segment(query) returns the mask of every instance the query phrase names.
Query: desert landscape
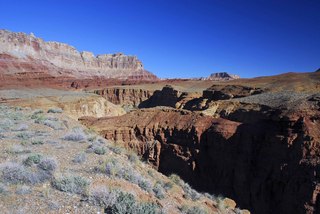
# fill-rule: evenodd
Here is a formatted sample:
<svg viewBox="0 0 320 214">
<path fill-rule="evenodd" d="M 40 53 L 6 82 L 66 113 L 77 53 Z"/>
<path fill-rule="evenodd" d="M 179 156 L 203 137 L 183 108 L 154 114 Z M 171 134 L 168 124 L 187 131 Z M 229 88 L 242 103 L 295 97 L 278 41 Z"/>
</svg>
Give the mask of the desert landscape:
<svg viewBox="0 0 320 214">
<path fill-rule="evenodd" d="M 33 35 L 0 30 L 0 144 L 0 195 L 1 213 L 202 213 L 318 213 L 320 209 L 319 152 L 320 128 L 320 72 L 291 73 L 255 78 L 243 78 L 223 72 L 193 79 L 161 79 L 144 68 L 142 62 L 135 56 L 128 56 L 120 53 L 95 56 L 89 52 L 79 52 L 71 46 L 56 42 L 47 42 Z"/>
<path fill-rule="evenodd" d="M 107 0 L 100 1 L 72 0 L 38 1 L 0 0 L 0 214 L 257 214 L 320 214 L 320 13 L 320 0 L 269 0 L 265 1 L 195 0 Z"/>
</svg>

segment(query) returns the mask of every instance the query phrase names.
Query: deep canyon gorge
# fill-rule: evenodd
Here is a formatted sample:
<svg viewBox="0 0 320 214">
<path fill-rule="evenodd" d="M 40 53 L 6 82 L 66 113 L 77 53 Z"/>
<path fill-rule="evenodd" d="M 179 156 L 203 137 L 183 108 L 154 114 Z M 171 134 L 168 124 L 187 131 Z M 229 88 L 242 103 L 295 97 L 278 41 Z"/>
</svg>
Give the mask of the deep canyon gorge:
<svg viewBox="0 0 320 214">
<path fill-rule="evenodd" d="M 44 41 L 31 35 L 0 30 L 0 103 L 9 106 L 29 108 L 33 110 L 42 109 L 46 112 L 53 108 L 61 109 L 67 117 L 78 121 L 92 132 L 96 132 L 102 137 L 137 154 L 154 169 L 167 176 L 176 174 L 198 191 L 233 199 L 237 207 L 248 210 L 252 213 L 320 213 L 320 208 L 320 81 L 320 72 L 292 73 L 248 79 L 225 73 L 212 74 L 207 78 L 181 79 L 161 79 L 144 69 L 141 61 L 135 56 L 128 56 L 122 53 L 98 55 L 85 51 L 81 53 L 71 46 L 61 43 Z M 211 213 L 220 209 L 218 205 L 213 206 L 211 202 L 204 201 Z M 233 205 L 227 213 L 239 213 Z M 174 195 L 172 198 L 183 201 L 183 197 Z M 95 158 L 95 162 L 104 163 L 101 159 Z M 157 199 L 151 198 L 159 204 L 164 203 Z M 144 198 L 152 197 L 145 193 Z"/>
</svg>

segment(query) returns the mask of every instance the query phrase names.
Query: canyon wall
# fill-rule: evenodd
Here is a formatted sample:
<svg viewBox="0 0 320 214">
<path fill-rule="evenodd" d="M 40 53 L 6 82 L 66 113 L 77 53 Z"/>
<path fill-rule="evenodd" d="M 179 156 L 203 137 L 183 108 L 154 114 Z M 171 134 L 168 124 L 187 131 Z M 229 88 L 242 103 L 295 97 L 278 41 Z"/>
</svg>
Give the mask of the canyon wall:
<svg viewBox="0 0 320 214">
<path fill-rule="evenodd" d="M 142 89 L 131 88 L 127 88 L 111 87 L 113 88 L 108 88 L 104 89 L 94 90 L 94 93 L 99 95 L 105 98 L 109 101 L 115 104 L 122 105 L 137 107 L 139 106 L 139 104 L 146 100 L 147 100 L 153 95 L 154 91 L 150 90 Z"/>
<path fill-rule="evenodd" d="M 220 107 L 216 109 L 214 117 L 207 111 L 197 113 L 191 111 L 160 107 L 138 110 L 119 117 L 94 119 L 95 118 L 81 118 L 82 123 L 96 130 L 107 139 L 111 139 L 135 149 L 161 172 L 165 174 L 176 173 L 199 190 L 227 196 L 234 199 L 241 208 L 246 208 L 255 213 L 315 213 L 319 212 L 320 199 L 319 192 L 320 181 L 318 176 L 320 172 L 318 166 L 320 158 L 319 153 L 320 129 L 320 100 L 319 95 L 313 95 L 284 108 L 277 108 L 256 104 L 243 104 L 232 101 L 233 109 L 223 114 L 223 106 L 228 106 L 228 101 L 220 101 Z M 225 118 L 213 118 L 220 116 Z"/>
<path fill-rule="evenodd" d="M 0 30 L 0 75 L 12 75 L 18 73 L 44 73 L 50 76 L 63 76 L 77 78 L 81 79 L 85 78 L 102 77 L 106 79 L 115 78 L 113 79 L 128 80 L 139 80 L 158 81 L 157 77 L 144 69 L 141 61 L 135 56 L 128 56 L 121 53 L 97 55 L 97 56 L 90 52 L 85 51 L 81 52 L 77 51 L 74 47 L 63 43 L 53 42 L 48 42 L 36 37 L 32 34 L 28 35 L 23 33 L 15 33 L 4 30 Z"/>
</svg>

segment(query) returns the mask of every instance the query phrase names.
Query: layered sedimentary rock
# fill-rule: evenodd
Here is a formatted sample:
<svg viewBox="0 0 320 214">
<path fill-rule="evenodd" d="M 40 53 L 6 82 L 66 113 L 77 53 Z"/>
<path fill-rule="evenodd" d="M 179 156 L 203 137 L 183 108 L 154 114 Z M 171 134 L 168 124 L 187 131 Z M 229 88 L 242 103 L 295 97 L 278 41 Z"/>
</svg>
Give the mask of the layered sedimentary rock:
<svg viewBox="0 0 320 214">
<path fill-rule="evenodd" d="M 218 81 L 229 80 L 239 79 L 240 77 L 240 76 L 232 74 L 230 74 L 226 72 L 220 72 L 216 73 L 213 73 L 206 79 Z"/>
<path fill-rule="evenodd" d="M 264 92 L 264 90 L 260 88 L 256 88 L 244 86 L 236 85 L 225 85 L 227 86 L 221 85 L 214 85 L 209 88 L 203 91 L 203 97 L 204 99 L 215 100 L 223 100 L 227 99 L 244 97 L 262 93 Z"/>
<path fill-rule="evenodd" d="M 120 117 L 94 119 L 90 118 L 81 119 L 83 123 L 95 129 L 108 139 L 116 140 L 136 149 L 138 153 L 148 159 L 160 171 L 166 174 L 177 173 L 194 186 L 201 190 L 224 195 L 236 200 L 240 207 L 249 209 L 254 213 L 319 213 L 320 205 L 319 186 L 320 140 L 320 99 L 318 94 L 306 97 L 296 98 L 295 102 L 288 103 L 284 106 L 275 108 L 275 104 L 270 103 L 270 105 L 242 103 L 246 100 L 219 101 L 221 106 L 209 105 L 206 111 L 198 113 L 170 108 L 153 108 L 134 111 Z M 234 106 L 227 111 L 228 104 Z M 210 116 L 210 107 L 214 115 Z M 267 98 L 262 93 L 261 97 Z"/>
<path fill-rule="evenodd" d="M 15 33 L 3 30 L 0 30 L 0 73 L 2 79 L 7 78 L 13 75 L 22 75 L 26 77 L 31 76 L 62 77 L 70 77 L 78 79 L 100 77 L 105 79 L 136 80 L 140 80 L 157 81 L 157 77 L 144 69 L 140 60 L 135 56 L 128 56 L 121 53 L 100 55 L 96 56 L 90 52 L 79 52 L 73 47 L 66 44 L 55 42 L 46 42 L 40 38 L 36 38 L 33 34 L 28 35 L 23 33 Z"/>
<path fill-rule="evenodd" d="M 38 89 L 26 89 L 24 90 L 0 90 L 0 104 L 5 103 L 8 105 L 23 107 L 29 107 L 33 109 L 41 109 L 45 111 L 52 108 L 59 108 L 70 117 L 76 120 L 80 117 L 86 116 L 99 117 L 109 117 L 118 116 L 122 115 L 126 113 L 124 109 L 120 106 L 112 103 L 108 101 L 103 97 L 92 94 L 80 92 L 68 92 L 56 90 L 48 89 L 36 90 Z"/>
<path fill-rule="evenodd" d="M 180 95 L 181 97 L 181 92 L 173 88 L 172 86 L 168 85 L 161 90 L 156 90 L 151 97 L 147 100 L 143 102 L 138 106 L 141 108 L 148 108 L 152 107 L 161 106 L 176 107 L 176 103 L 178 102 Z"/>
<path fill-rule="evenodd" d="M 140 103 L 146 100 L 147 100 L 153 95 L 154 91 L 150 90 L 133 88 L 129 88 L 111 87 L 113 88 L 108 88 L 104 89 L 94 90 L 94 93 L 104 97 L 109 101 L 115 104 L 130 106 L 138 107 Z"/>
</svg>

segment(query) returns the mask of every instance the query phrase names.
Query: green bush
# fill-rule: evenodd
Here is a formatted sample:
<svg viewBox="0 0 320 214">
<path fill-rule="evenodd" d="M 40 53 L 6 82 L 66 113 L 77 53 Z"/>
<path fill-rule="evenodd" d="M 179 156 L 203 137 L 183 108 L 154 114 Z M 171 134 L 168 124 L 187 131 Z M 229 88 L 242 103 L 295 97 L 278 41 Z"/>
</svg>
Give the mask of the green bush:
<svg viewBox="0 0 320 214">
<path fill-rule="evenodd" d="M 174 184 L 171 182 L 166 182 L 166 184 L 165 182 L 163 186 L 166 191 L 170 190 L 171 189 L 172 189 Z"/>
<path fill-rule="evenodd" d="M 177 185 L 182 186 L 183 186 L 184 182 L 179 176 L 175 174 L 171 174 L 169 177 L 170 180 Z"/>
<path fill-rule="evenodd" d="M 24 133 L 20 133 L 16 135 L 17 137 L 21 139 L 26 140 L 30 138 L 30 134 L 23 132 Z"/>
<path fill-rule="evenodd" d="M 24 164 L 28 166 L 32 166 L 34 164 L 39 164 L 41 160 L 42 156 L 39 154 L 33 154 L 29 156 L 28 156 L 26 160 L 25 159 Z"/>
<path fill-rule="evenodd" d="M 50 169 L 46 170 L 44 170 L 38 166 L 42 163 L 37 164 L 38 168 L 31 168 L 24 165 L 17 163 L 7 162 L 5 163 L 0 164 L 0 176 L 1 180 L 8 183 L 17 184 L 23 184 L 28 183 L 35 184 L 44 182 L 52 178 L 53 173 L 55 169 L 51 167 Z"/>
<path fill-rule="evenodd" d="M 52 108 L 48 110 L 47 113 L 61 113 L 64 111 L 60 108 Z"/>
<path fill-rule="evenodd" d="M 132 152 L 130 152 L 127 156 L 129 161 L 132 163 L 134 163 L 134 164 L 138 162 L 139 158 L 136 153 Z"/>
<path fill-rule="evenodd" d="M 64 138 L 64 140 L 71 141 L 82 141 L 86 139 L 87 137 L 85 133 L 84 133 L 82 129 L 78 128 L 74 128 L 76 129 L 73 129 L 73 131 L 67 134 Z"/>
<path fill-rule="evenodd" d="M 199 200 L 201 198 L 201 194 L 198 193 L 198 192 L 191 188 L 189 184 L 185 183 L 182 188 L 183 188 L 185 195 L 184 193 L 184 197 L 187 199 L 190 199 L 194 201 Z"/>
<path fill-rule="evenodd" d="M 165 192 L 161 185 L 158 183 L 157 182 L 153 188 L 153 191 L 156 197 L 161 200 L 161 199 L 165 198 Z"/>
<path fill-rule="evenodd" d="M 106 149 L 103 147 L 97 147 L 94 149 L 94 153 L 100 155 L 104 155 L 106 153 Z"/>
<path fill-rule="evenodd" d="M 68 192 L 78 194 L 85 194 L 90 183 L 88 180 L 82 177 L 78 176 L 63 176 L 65 177 L 61 177 L 54 180 L 52 184 L 57 189 L 64 192 Z"/>
<path fill-rule="evenodd" d="M 180 209 L 183 214 L 209 214 L 208 211 L 207 211 L 202 208 L 196 206 L 192 206 L 192 207 L 184 205 L 185 206 L 180 207 L 182 208 Z"/>
<path fill-rule="evenodd" d="M 34 145 L 42 145 L 45 143 L 43 141 L 39 140 L 34 140 L 36 141 L 32 141 L 31 144 Z"/>
<path fill-rule="evenodd" d="M 79 154 L 78 154 L 74 157 L 73 162 L 75 163 L 79 163 L 80 164 L 85 162 L 86 160 L 86 154 L 85 153 L 81 153 Z"/>
<path fill-rule="evenodd" d="M 105 213 L 116 214 L 158 214 L 162 213 L 158 205 L 153 203 L 143 202 L 138 202 L 134 196 L 134 195 L 122 191 L 117 189 L 115 190 L 111 190 L 104 186 L 100 187 L 98 186 L 90 192 L 89 201 L 95 205 L 101 206 L 105 208 Z"/>
</svg>

